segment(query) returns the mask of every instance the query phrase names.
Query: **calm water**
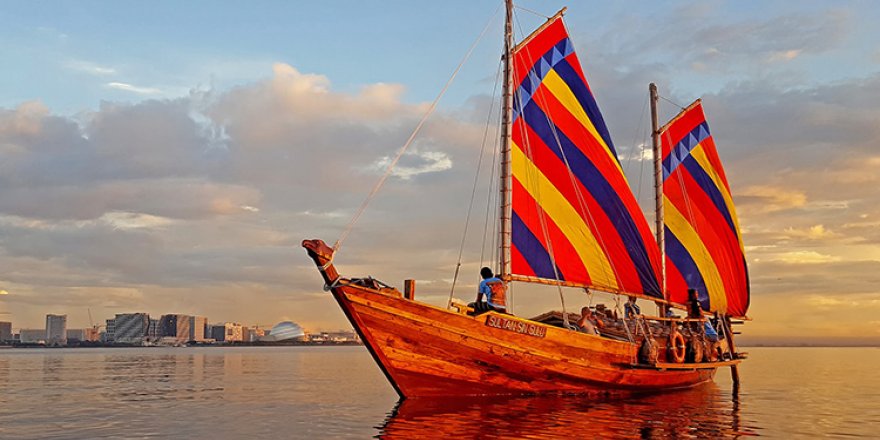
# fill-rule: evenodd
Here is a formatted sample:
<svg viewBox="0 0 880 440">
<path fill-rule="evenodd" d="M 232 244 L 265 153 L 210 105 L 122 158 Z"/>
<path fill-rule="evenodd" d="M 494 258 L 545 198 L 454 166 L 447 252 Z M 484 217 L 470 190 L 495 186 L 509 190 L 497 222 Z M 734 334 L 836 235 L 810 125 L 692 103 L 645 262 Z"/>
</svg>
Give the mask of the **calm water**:
<svg viewBox="0 0 880 440">
<path fill-rule="evenodd" d="M 238 438 L 440 438 L 454 435 L 459 438 L 655 438 L 804 437 L 831 436 L 880 437 L 880 349 L 850 348 L 751 348 L 751 358 L 741 366 L 742 387 L 737 396 L 732 393 L 728 369 L 719 372 L 714 383 L 689 391 L 619 401 L 597 402 L 577 397 L 531 398 L 398 402 L 395 394 L 363 347 L 281 347 L 277 348 L 191 348 L 0 350 L 0 438 Z"/>
</svg>

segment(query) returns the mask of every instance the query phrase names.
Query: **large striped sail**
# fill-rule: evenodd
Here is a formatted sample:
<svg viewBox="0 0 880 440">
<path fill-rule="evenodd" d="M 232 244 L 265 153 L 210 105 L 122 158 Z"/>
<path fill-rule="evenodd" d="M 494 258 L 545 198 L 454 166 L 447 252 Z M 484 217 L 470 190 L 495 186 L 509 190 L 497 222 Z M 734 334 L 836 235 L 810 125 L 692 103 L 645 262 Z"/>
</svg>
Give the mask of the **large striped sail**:
<svg viewBox="0 0 880 440">
<path fill-rule="evenodd" d="M 607 128 L 583 73 L 561 18 L 554 18 L 514 49 L 514 98 L 511 155 L 512 192 L 511 245 L 511 279 L 552 280 L 571 286 L 590 287 L 612 292 L 627 292 L 662 298 L 658 281 L 660 253 L 645 219 L 623 173 Z"/>
<path fill-rule="evenodd" d="M 749 305 L 750 289 L 742 239 L 728 183 L 707 124 L 700 101 L 698 99 L 661 130 L 665 234 L 665 248 L 667 257 L 666 280 L 667 296 L 672 302 L 686 303 L 688 288 L 696 289 L 703 309 L 739 317 L 745 316 Z"/>
</svg>

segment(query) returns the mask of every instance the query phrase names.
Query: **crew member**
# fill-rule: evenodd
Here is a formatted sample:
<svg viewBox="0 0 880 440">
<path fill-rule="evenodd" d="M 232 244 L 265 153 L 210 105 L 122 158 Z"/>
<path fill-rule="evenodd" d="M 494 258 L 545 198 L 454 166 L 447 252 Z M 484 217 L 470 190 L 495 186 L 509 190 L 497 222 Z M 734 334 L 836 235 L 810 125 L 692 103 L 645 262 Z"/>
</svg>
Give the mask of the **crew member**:
<svg viewBox="0 0 880 440">
<path fill-rule="evenodd" d="M 506 312 L 506 288 L 502 280 L 494 276 L 492 270 L 487 267 L 483 267 L 480 272 L 482 279 L 479 285 L 476 300 L 474 303 L 468 305 L 474 309 L 474 314 L 480 314 L 492 310 L 502 312 Z M 485 301 L 482 300 L 485 295 Z"/>
<path fill-rule="evenodd" d="M 591 334 L 598 335 L 599 333 L 596 327 L 593 322 L 594 318 L 592 312 L 589 307 L 584 306 L 581 311 L 581 318 L 576 322 L 580 332 Z"/>
<path fill-rule="evenodd" d="M 628 319 L 633 319 L 637 317 L 637 316 L 641 314 L 640 309 L 636 302 L 636 296 L 629 296 L 628 301 L 624 304 L 625 318 Z"/>
</svg>

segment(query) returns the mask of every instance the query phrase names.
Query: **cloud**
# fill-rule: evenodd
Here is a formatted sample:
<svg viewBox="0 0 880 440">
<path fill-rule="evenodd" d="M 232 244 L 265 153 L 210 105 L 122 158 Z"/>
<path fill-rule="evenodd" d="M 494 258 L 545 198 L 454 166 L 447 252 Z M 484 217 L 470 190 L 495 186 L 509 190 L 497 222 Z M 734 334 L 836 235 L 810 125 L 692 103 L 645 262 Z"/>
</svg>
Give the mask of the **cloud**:
<svg viewBox="0 0 880 440">
<path fill-rule="evenodd" d="M 823 240 L 840 237 L 841 235 L 825 228 L 824 225 L 814 225 L 808 228 L 803 229 L 791 227 L 785 229 L 786 235 L 790 237 L 803 238 L 810 240 Z"/>
<path fill-rule="evenodd" d="M 841 257 L 837 256 L 823 254 L 813 251 L 793 251 L 780 254 L 773 260 L 789 264 L 812 264 L 834 262 L 841 261 Z"/>
<path fill-rule="evenodd" d="M 404 155 L 401 161 L 396 166 L 391 175 L 406 180 L 421 174 L 437 172 L 448 170 L 452 168 L 452 162 L 450 158 L 447 154 L 440 151 L 427 151 L 423 152 L 415 151 L 410 151 Z M 386 170 L 391 161 L 391 157 L 383 157 L 376 162 L 374 166 L 378 170 Z"/>
<path fill-rule="evenodd" d="M 180 98 L 108 103 L 77 119 L 55 115 L 37 101 L 0 111 L 0 265 L 6 268 L 0 281 L 22 293 L 9 309 L 20 316 L 37 316 L 49 305 L 74 304 L 73 297 L 96 310 L 109 305 L 167 314 L 171 307 L 237 320 L 270 321 L 277 306 L 287 304 L 285 314 L 317 300 L 310 294 L 320 291 L 320 282 L 298 245 L 303 238 L 317 236 L 333 242 L 380 173 L 377 164 L 401 147 L 427 106 L 402 102 L 402 86 L 384 83 L 367 85 L 355 93 L 336 92 L 327 76 L 303 73 L 288 65 L 277 64 L 269 78 L 227 90 L 200 89 Z M 448 265 L 433 262 L 450 260 L 465 210 L 452 209 L 469 189 L 483 126 L 437 112 L 378 198 L 346 245 L 351 252 L 339 257 L 351 273 L 382 273 L 384 279 L 403 279 L 414 264 L 424 268 L 422 280 L 449 278 Z M 330 306 L 309 315 L 312 323 L 340 322 L 342 317 Z M 363 253 L 401 239 L 406 243 L 403 253 Z M 247 305 L 211 299 L 220 294 L 256 298 Z M 425 297 L 448 288 L 447 282 L 423 289 Z M 97 292 L 94 297 L 80 296 L 81 289 Z M 234 316 L 230 307 L 251 315 Z"/>
<path fill-rule="evenodd" d="M 143 95 L 156 95 L 164 93 L 161 89 L 150 87 L 146 87 L 136 86 L 131 84 L 119 82 L 110 82 L 106 84 L 108 88 L 130 92 Z"/>
<path fill-rule="evenodd" d="M 807 196 L 803 192 L 796 190 L 791 190 L 781 187 L 761 185 L 762 186 L 752 186 L 742 189 L 735 197 L 739 209 L 752 210 L 759 212 L 768 212 L 784 210 L 803 207 L 807 204 Z"/>
<path fill-rule="evenodd" d="M 112 67 L 104 66 L 92 62 L 81 60 L 70 60 L 63 64 L 68 69 L 75 71 L 84 73 L 95 76 L 104 76 L 113 75 L 117 73 L 116 69 Z"/>
</svg>

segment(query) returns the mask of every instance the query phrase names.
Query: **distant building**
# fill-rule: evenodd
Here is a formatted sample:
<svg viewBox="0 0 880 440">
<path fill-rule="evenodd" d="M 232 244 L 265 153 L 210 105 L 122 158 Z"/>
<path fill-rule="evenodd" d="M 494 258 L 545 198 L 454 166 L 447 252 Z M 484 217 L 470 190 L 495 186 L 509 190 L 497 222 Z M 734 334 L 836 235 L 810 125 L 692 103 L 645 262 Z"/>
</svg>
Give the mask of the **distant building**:
<svg viewBox="0 0 880 440">
<path fill-rule="evenodd" d="M 19 333 L 19 341 L 24 344 L 46 344 L 46 337 L 47 333 L 46 329 L 21 329 Z"/>
<path fill-rule="evenodd" d="M 115 319 L 108 319 L 104 322 L 106 322 L 104 335 L 103 342 L 110 343 L 114 342 L 115 338 Z"/>
<path fill-rule="evenodd" d="M 163 315 L 160 319 L 159 326 L 161 334 L 163 338 L 170 338 L 180 342 L 188 342 L 190 335 L 190 315 L 174 314 L 170 314 L 168 315 Z"/>
<path fill-rule="evenodd" d="M 159 326 L 160 320 L 158 319 L 151 319 L 149 320 L 149 324 L 147 332 L 147 338 L 153 341 L 157 340 L 162 337 L 160 325 Z"/>
<path fill-rule="evenodd" d="M 360 337 L 353 331 L 338 331 L 336 332 L 324 332 L 309 335 L 309 340 L 312 342 L 335 343 L 360 343 Z"/>
<path fill-rule="evenodd" d="M 226 329 L 225 324 L 217 324 L 215 325 L 209 325 L 210 331 L 210 337 L 217 342 L 225 342 L 225 331 Z"/>
<path fill-rule="evenodd" d="M 150 320 L 148 313 L 126 313 L 124 314 L 116 314 L 114 321 L 114 342 L 124 344 L 142 344 L 147 336 Z"/>
<path fill-rule="evenodd" d="M 228 322 L 224 324 L 224 341 L 228 343 L 233 342 L 243 342 L 243 329 L 241 324 Z"/>
<path fill-rule="evenodd" d="M 207 326 L 207 318 L 198 316 L 190 316 L 190 322 L 189 341 L 203 342 L 210 335 L 206 335 L 205 330 Z"/>
<path fill-rule="evenodd" d="M 0 322 L 0 342 L 8 342 L 13 340 L 12 327 L 11 322 Z"/>
<path fill-rule="evenodd" d="M 86 331 L 91 329 L 67 329 L 66 334 L 67 341 L 68 343 L 88 341 Z"/>
<path fill-rule="evenodd" d="M 90 327 L 92 328 L 87 328 L 83 329 L 85 338 L 83 341 L 96 342 L 100 340 L 100 336 L 98 328 L 94 327 Z"/>
<path fill-rule="evenodd" d="M 305 335 L 305 333 L 301 326 L 295 323 L 289 321 L 285 321 L 277 324 L 270 330 L 269 334 L 263 340 L 276 341 L 280 341 L 302 339 Z"/>
<path fill-rule="evenodd" d="M 257 326 L 251 327 L 242 327 L 242 342 L 254 342 L 259 341 L 263 339 L 267 333 L 267 331 Z"/>
<path fill-rule="evenodd" d="M 47 344 L 52 345 L 66 345 L 67 341 L 66 333 L 67 321 L 67 315 L 58 315 L 48 314 L 46 317 L 46 330 L 45 339 Z"/>
</svg>

